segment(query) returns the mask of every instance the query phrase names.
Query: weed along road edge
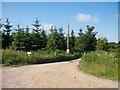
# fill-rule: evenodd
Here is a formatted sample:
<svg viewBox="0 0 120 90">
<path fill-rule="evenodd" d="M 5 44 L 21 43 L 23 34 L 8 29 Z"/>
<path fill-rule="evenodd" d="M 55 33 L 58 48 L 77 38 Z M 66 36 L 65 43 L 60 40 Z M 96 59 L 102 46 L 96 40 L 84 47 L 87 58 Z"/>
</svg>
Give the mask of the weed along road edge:
<svg viewBox="0 0 120 90">
<path fill-rule="evenodd" d="M 78 70 L 77 67 L 78 63 L 79 65 L 79 59 L 76 60 L 63 62 L 52 63 L 46 64 L 30 65 L 18 67 L 3 67 L 2 71 L 3 77 L 2 76 L 3 83 L 2 83 L 3 88 L 116 88 L 118 87 L 118 83 L 115 81 L 99 78 L 98 78 L 94 76 L 90 75 Z"/>
</svg>

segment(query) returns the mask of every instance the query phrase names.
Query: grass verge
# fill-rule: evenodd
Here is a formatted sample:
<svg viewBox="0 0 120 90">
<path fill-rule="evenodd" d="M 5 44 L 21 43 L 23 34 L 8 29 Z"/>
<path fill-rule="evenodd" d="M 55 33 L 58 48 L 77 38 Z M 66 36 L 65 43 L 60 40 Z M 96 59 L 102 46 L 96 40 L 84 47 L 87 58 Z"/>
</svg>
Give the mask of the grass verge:
<svg viewBox="0 0 120 90">
<path fill-rule="evenodd" d="M 110 53 L 103 51 L 93 51 L 95 52 L 90 52 L 85 55 L 81 58 L 80 65 L 79 63 L 78 68 L 86 73 L 88 73 L 96 76 L 98 77 L 114 80 L 118 80 L 118 62 L 117 53 Z"/>
</svg>

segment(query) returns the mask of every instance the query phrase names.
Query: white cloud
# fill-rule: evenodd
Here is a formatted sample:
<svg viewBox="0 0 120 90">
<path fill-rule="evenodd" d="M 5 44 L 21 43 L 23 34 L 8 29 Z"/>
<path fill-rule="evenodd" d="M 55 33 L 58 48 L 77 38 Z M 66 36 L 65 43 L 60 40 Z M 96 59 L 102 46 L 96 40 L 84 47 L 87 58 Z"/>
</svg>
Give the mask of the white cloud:
<svg viewBox="0 0 120 90">
<path fill-rule="evenodd" d="M 98 23 L 99 21 L 98 14 L 93 15 L 81 13 L 80 13 L 76 15 L 75 18 L 78 22 L 85 22 Z"/>
<path fill-rule="evenodd" d="M 54 25 L 53 24 L 49 24 L 43 23 L 41 28 L 45 27 L 44 28 L 44 30 L 48 30 L 52 28 L 50 27 Z"/>
<path fill-rule="evenodd" d="M 91 20 L 91 16 L 86 14 L 79 13 L 79 15 L 78 13 L 75 17 L 77 21 L 78 20 L 80 22 L 87 22 Z"/>
</svg>

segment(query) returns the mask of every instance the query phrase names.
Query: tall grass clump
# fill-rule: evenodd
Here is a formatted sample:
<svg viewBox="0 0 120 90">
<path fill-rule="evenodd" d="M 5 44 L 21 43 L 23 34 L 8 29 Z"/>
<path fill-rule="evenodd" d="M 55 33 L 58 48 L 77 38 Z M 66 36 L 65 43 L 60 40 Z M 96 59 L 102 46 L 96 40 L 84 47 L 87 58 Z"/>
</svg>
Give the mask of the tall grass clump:
<svg viewBox="0 0 120 90">
<path fill-rule="evenodd" d="M 42 51 L 31 51 L 31 53 L 32 53 L 29 57 L 26 52 L 21 51 L 17 51 L 8 49 L 4 50 L 2 52 L 2 64 L 9 66 L 12 65 L 16 65 L 14 66 L 19 65 L 23 65 L 34 64 L 38 64 L 49 63 L 54 62 L 67 61 L 75 59 L 77 59 L 79 56 L 75 54 L 68 54 L 62 53 L 62 51 L 56 54 L 54 52 Z"/>
<path fill-rule="evenodd" d="M 4 50 L 2 50 L 2 64 L 9 66 L 10 65 L 18 65 L 27 64 L 27 59 L 25 59 L 27 56 L 25 52 L 17 51 L 12 50 L 8 49 Z"/>
<path fill-rule="evenodd" d="M 80 69 L 85 72 L 99 77 L 104 78 L 110 79 L 113 80 L 118 80 L 118 62 L 117 53 L 109 52 L 110 53 L 103 51 L 93 51 L 95 52 L 90 52 L 85 55 L 82 57 L 80 62 L 78 66 L 79 68 Z"/>
</svg>

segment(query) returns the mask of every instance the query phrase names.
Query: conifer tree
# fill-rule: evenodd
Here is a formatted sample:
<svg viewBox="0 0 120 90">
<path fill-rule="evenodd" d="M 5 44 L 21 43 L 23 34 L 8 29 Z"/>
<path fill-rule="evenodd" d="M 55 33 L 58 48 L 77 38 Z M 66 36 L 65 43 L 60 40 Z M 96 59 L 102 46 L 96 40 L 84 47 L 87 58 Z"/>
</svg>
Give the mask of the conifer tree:
<svg viewBox="0 0 120 90">
<path fill-rule="evenodd" d="M 83 38 L 84 33 L 82 31 L 84 30 L 80 29 L 78 35 L 79 35 L 76 39 L 75 46 L 75 50 L 78 52 L 84 52 L 85 47 L 85 43 L 83 42 L 85 42 Z"/>
<path fill-rule="evenodd" d="M 87 25 L 87 32 L 85 34 L 83 40 L 84 38 L 85 44 L 85 51 L 92 51 L 96 49 L 97 40 L 95 36 L 96 36 L 97 32 L 93 32 L 93 31 L 95 27 Z"/>
<path fill-rule="evenodd" d="M 92 51 L 96 49 L 96 46 L 97 40 L 95 36 L 96 36 L 97 32 L 93 32 L 93 31 L 95 27 L 91 26 L 87 26 L 87 30 L 86 33 L 82 33 L 82 29 L 80 29 L 80 32 L 76 42 L 75 49 L 81 52 L 85 52 Z"/>
<path fill-rule="evenodd" d="M 56 29 L 58 28 L 54 27 L 53 29 L 53 25 L 50 30 L 50 34 L 48 36 L 47 48 L 55 51 L 58 49 L 59 50 L 66 50 L 66 44 L 63 31 L 63 28 Z"/>
<path fill-rule="evenodd" d="M 53 26 L 51 26 L 50 33 L 48 36 L 47 48 L 53 50 L 57 50 L 59 42 L 58 44 L 58 32 L 55 26 L 53 29 Z"/>
<path fill-rule="evenodd" d="M 16 28 L 14 33 L 13 36 L 12 48 L 16 50 L 25 50 L 25 37 L 26 39 L 24 29 L 19 26 L 21 25 L 18 25 L 17 28 Z"/>
<path fill-rule="evenodd" d="M 76 39 L 74 33 L 73 29 L 71 32 L 70 39 L 70 51 L 74 52 L 72 51 L 74 51 L 75 42 L 76 40 L 74 39 Z"/>
<path fill-rule="evenodd" d="M 39 21 L 37 17 L 34 24 L 31 24 L 34 26 L 33 31 L 33 32 L 38 33 L 42 30 L 40 28 L 41 24 L 39 24 Z"/>
<path fill-rule="evenodd" d="M 4 49 L 9 48 L 9 47 L 11 44 L 11 38 L 12 38 L 10 34 L 11 34 L 11 32 L 12 24 L 11 26 L 8 18 L 7 18 L 4 25 L 4 29 L 2 35 L 2 48 Z"/>
<path fill-rule="evenodd" d="M 59 37 L 58 44 L 59 42 L 58 46 L 59 45 L 58 49 L 62 50 L 66 50 L 66 43 L 64 37 L 63 28 L 59 28 L 59 32 L 58 36 L 59 34 L 58 39 Z"/>
<path fill-rule="evenodd" d="M 32 48 L 33 50 L 37 50 L 42 48 L 42 46 L 41 43 L 42 45 L 41 40 L 41 29 L 40 28 L 41 24 L 40 26 L 39 21 L 37 17 L 34 24 L 31 24 L 34 26 L 32 34 Z"/>
<path fill-rule="evenodd" d="M 31 49 L 31 40 L 32 38 L 30 33 L 29 32 L 30 28 L 27 26 L 25 29 L 25 38 L 24 39 L 25 51 L 30 51 Z"/>
<path fill-rule="evenodd" d="M 44 26 L 43 29 L 41 31 L 41 48 L 45 48 L 47 44 L 47 37 L 46 33 L 44 29 Z"/>
</svg>

